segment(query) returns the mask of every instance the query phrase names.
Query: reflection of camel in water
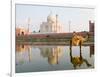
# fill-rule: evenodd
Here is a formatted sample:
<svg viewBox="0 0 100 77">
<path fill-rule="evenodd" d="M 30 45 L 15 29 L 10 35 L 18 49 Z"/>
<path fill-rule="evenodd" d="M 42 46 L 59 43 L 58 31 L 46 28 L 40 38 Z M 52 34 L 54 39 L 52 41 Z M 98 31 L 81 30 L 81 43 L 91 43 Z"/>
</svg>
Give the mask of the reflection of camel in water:
<svg viewBox="0 0 100 77">
<path fill-rule="evenodd" d="M 70 60 L 73 65 L 73 66 L 75 70 L 78 65 L 79 67 L 85 62 L 88 67 L 92 66 L 90 65 L 92 64 L 88 64 L 90 63 L 85 59 L 82 57 L 81 48 L 80 49 L 80 56 L 78 57 L 72 57 L 72 48 L 70 48 Z"/>
<path fill-rule="evenodd" d="M 79 35 L 75 32 L 74 32 L 71 40 L 70 41 L 70 47 L 74 46 L 78 46 L 79 45 L 81 47 L 83 43 L 83 42 L 87 41 L 89 37 L 88 32 L 87 35 L 85 38 L 80 35 Z"/>
</svg>

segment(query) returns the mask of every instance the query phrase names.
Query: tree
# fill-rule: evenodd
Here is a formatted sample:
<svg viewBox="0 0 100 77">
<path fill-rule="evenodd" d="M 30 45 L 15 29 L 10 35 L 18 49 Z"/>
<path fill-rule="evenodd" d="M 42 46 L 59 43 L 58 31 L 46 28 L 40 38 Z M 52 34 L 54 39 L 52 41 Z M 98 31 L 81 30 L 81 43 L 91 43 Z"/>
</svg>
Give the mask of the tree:
<svg viewBox="0 0 100 77">
<path fill-rule="evenodd" d="M 40 30 L 39 31 L 40 33 Z"/>
<path fill-rule="evenodd" d="M 33 31 L 34 34 L 36 31 Z"/>
</svg>

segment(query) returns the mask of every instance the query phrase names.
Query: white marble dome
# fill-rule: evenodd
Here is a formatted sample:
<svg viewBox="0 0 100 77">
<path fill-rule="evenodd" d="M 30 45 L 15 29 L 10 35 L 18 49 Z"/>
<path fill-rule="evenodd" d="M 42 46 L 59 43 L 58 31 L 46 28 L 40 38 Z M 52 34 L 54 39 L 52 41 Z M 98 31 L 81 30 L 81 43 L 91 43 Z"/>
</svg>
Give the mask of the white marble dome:
<svg viewBox="0 0 100 77">
<path fill-rule="evenodd" d="M 55 22 L 56 21 L 56 17 L 50 14 L 49 16 L 48 14 L 47 21 L 50 22 Z"/>
</svg>

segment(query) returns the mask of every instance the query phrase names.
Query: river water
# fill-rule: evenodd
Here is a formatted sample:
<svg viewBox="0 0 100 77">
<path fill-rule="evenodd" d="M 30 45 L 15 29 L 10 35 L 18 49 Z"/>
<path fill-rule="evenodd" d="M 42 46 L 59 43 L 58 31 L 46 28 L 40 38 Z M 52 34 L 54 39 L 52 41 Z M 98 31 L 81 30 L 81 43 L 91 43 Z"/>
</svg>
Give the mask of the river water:
<svg viewBox="0 0 100 77">
<path fill-rule="evenodd" d="M 71 48 L 68 46 L 63 45 L 59 46 L 55 45 L 16 45 L 15 62 L 16 66 L 15 64 L 15 69 L 16 73 L 31 72 L 47 71 L 64 70 L 82 69 L 84 69 L 94 68 L 94 45 L 81 46 L 83 47 L 80 50 L 79 46 L 74 46 Z"/>
</svg>

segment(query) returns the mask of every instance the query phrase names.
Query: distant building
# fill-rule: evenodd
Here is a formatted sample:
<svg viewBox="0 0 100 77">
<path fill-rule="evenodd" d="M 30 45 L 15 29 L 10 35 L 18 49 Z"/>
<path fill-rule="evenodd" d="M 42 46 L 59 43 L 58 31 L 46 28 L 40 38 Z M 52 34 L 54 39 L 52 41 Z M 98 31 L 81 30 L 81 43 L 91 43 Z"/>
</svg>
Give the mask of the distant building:
<svg viewBox="0 0 100 77">
<path fill-rule="evenodd" d="M 89 32 L 94 32 L 94 22 L 89 21 Z"/>
<path fill-rule="evenodd" d="M 16 36 L 29 34 L 28 30 L 24 28 L 16 28 Z"/>
<path fill-rule="evenodd" d="M 94 46 L 92 46 L 94 45 L 90 46 L 90 58 L 93 54 L 94 56 Z"/>
<path fill-rule="evenodd" d="M 47 22 L 42 22 L 42 24 L 40 26 L 40 33 L 58 33 L 62 32 L 62 26 L 60 22 L 58 20 L 58 15 L 54 16 L 50 14 L 47 18 Z"/>
</svg>

